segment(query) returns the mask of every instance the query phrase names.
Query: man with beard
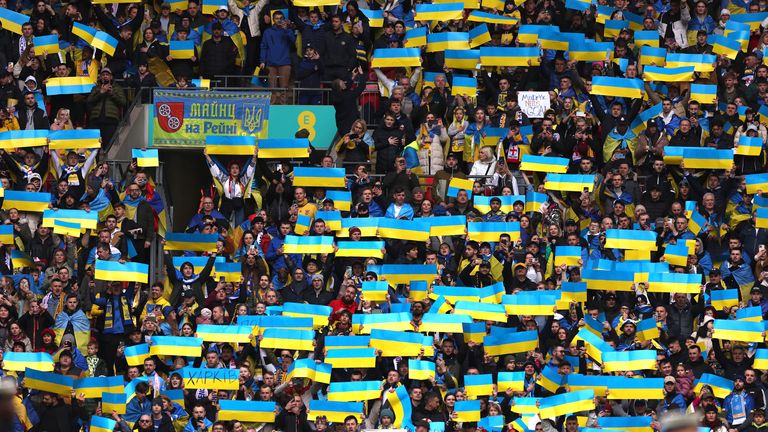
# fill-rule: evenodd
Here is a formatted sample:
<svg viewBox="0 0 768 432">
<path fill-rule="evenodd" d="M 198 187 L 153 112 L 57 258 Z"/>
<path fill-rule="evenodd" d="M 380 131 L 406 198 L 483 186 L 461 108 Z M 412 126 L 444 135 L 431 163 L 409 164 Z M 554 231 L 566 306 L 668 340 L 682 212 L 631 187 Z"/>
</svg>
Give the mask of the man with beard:
<svg viewBox="0 0 768 432">
<path fill-rule="evenodd" d="M 734 381 L 734 390 L 723 400 L 723 409 L 726 415 L 726 419 L 733 429 L 740 425 L 744 424 L 748 418 L 755 405 L 753 397 L 745 390 L 745 375 L 738 375 Z"/>
<path fill-rule="evenodd" d="M 536 284 L 527 277 L 527 268 L 524 263 L 519 262 L 511 266 L 511 260 L 504 268 L 504 286 L 505 284 L 507 294 L 512 294 L 515 289 L 521 289 L 524 291 L 534 291 L 536 288 Z"/>
<path fill-rule="evenodd" d="M 339 315 L 341 311 L 345 310 L 352 314 L 353 314 L 357 308 L 356 300 L 357 291 L 352 280 L 348 280 L 345 284 L 344 292 L 341 298 L 338 298 L 330 302 L 329 306 L 332 308 L 331 321 L 332 323 L 338 320 L 340 317 Z"/>
</svg>

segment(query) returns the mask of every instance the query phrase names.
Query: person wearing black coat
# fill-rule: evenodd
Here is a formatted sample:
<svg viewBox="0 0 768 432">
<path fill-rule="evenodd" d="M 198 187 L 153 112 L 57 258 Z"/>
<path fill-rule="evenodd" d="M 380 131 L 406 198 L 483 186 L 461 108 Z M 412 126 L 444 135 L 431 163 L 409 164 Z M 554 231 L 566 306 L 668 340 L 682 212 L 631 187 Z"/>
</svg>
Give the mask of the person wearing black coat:
<svg viewBox="0 0 768 432">
<path fill-rule="evenodd" d="M 143 3 L 139 3 L 136 19 L 131 20 L 121 24 L 120 26 L 116 25 L 117 21 L 110 18 L 107 14 L 103 5 L 97 5 L 93 8 L 97 18 L 106 32 L 116 38 L 118 42 L 114 55 L 109 57 L 107 65 L 116 77 L 122 77 L 124 72 L 131 66 L 131 62 L 134 56 L 133 34 L 140 29 L 145 11 L 145 7 Z M 70 42 L 75 42 L 71 39 Z"/>
<path fill-rule="evenodd" d="M 228 75 L 234 72 L 237 49 L 231 38 L 223 34 L 223 29 L 220 23 L 215 22 L 212 26 L 213 36 L 203 43 L 200 53 L 200 74 L 203 78 L 212 79 L 217 75 Z"/>
<path fill-rule="evenodd" d="M 320 51 L 321 57 L 324 63 L 325 74 L 324 79 L 328 80 L 343 79 L 347 79 L 350 72 L 357 66 L 356 43 L 353 37 L 348 33 L 344 31 L 341 17 L 335 16 L 331 18 L 330 29 L 325 32 L 323 39 L 323 45 Z M 339 130 L 348 130 L 348 128 L 344 128 Z"/>
<path fill-rule="evenodd" d="M 355 69 L 352 73 L 351 80 L 337 78 L 333 80 L 331 84 L 332 90 L 330 96 L 330 102 L 334 106 L 336 114 L 335 116 L 337 129 L 341 134 L 350 130 L 353 122 L 360 118 L 357 101 L 359 97 L 365 89 L 365 76 L 360 69 Z M 327 64 L 323 67 L 327 67 Z"/>
<path fill-rule="evenodd" d="M 311 432 L 312 430 L 307 420 L 307 415 L 306 410 L 302 401 L 301 395 L 295 393 L 286 404 L 283 410 L 275 417 L 275 426 L 276 428 L 285 432 Z"/>
<path fill-rule="evenodd" d="M 402 125 L 398 125 L 394 117 L 390 112 L 384 115 L 382 124 L 373 132 L 374 147 L 377 153 L 376 166 L 376 172 L 380 174 L 385 174 L 395 170 L 394 164 L 396 157 L 401 154 L 406 144 L 407 139 Z"/>
<path fill-rule="evenodd" d="M 73 432 L 78 430 L 76 423 L 78 419 L 87 420 L 87 416 L 82 407 L 80 400 L 73 398 L 71 406 L 65 404 L 59 395 L 47 392 L 43 392 L 40 405 L 33 403 L 34 408 L 40 418 L 40 422 L 37 426 L 38 430 L 49 432 Z"/>
<path fill-rule="evenodd" d="M 16 108 L 16 112 L 18 119 L 20 130 L 41 129 L 49 129 L 50 125 L 49 120 L 44 110 L 38 107 L 35 95 L 33 92 L 25 92 L 23 102 L 19 103 Z M 33 126 L 30 128 L 27 126 Z"/>
</svg>

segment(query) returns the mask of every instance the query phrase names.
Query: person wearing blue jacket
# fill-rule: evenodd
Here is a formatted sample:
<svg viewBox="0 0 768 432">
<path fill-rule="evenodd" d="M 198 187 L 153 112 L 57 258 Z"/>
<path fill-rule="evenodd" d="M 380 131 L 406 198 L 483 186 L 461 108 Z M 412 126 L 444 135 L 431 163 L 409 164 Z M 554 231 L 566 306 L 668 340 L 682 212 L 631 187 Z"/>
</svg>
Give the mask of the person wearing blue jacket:
<svg viewBox="0 0 768 432">
<path fill-rule="evenodd" d="M 282 268 L 288 268 L 282 249 L 286 236 L 290 234 L 292 229 L 290 222 L 284 221 L 280 223 L 279 230 L 270 242 L 269 247 L 265 256 L 268 263 L 272 264 L 275 273 Z M 291 258 L 296 262 L 302 262 L 302 258 L 301 254 L 292 254 Z"/>
<path fill-rule="evenodd" d="M 735 377 L 733 391 L 723 400 L 723 409 L 725 412 L 727 422 L 734 428 L 746 422 L 755 406 L 753 397 L 745 391 L 745 377 L 743 374 Z"/>
<path fill-rule="evenodd" d="M 267 67 L 269 84 L 270 88 L 277 88 L 286 89 L 290 87 L 291 64 L 291 47 L 295 45 L 296 37 L 294 31 L 289 28 L 289 22 L 285 18 L 282 12 L 276 11 L 273 16 L 274 25 L 265 30 L 262 37 L 260 54 L 261 60 L 260 68 Z M 283 91 L 279 91 L 275 94 L 274 103 L 285 104 L 286 102 L 287 94 Z"/>
<path fill-rule="evenodd" d="M 748 289 L 751 288 L 754 283 L 754 275 L 752 271 L 751 266 L 747 264 L 742 256 L 742 252 L 741 249 L 731 249 L 728 260 L 722 263 L 720 267 L 723 280 L 726 281 L 726 285 L 730 288 L 738 288 L 733 286 L 729 286 L 728 280 L 731 275 L 740 289 L 742 289 L 742 295 L 744 298 L 748 297 Z"/>
</svg>

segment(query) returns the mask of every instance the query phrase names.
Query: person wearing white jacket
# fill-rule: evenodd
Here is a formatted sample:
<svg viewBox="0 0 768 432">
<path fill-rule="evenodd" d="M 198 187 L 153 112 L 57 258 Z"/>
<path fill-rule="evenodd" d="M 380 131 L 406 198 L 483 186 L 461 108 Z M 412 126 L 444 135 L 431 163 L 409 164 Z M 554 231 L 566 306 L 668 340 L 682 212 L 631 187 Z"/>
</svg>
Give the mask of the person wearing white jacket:
<svg viewBox="0 0 768 432">
<path fill-rule="evenodd" d="M 473 163 L 469 176 L 470 178 L 477 177 L 485 177 L 479 180 L 484 184 L 490 184 L 492 177 L 495 173 L 496 169 L 496 161 L 493 155 L 493 147 L 483 147 L 479 153 L 479 159 Z"/>
<path fill-rule="evenodd" d="M 239 17 L 241 32 L 245 34 L 247 40 L 245 45 L 246 57 L 243 73 L 246 75 L 251 75 L 257 65 L 260 58 L 259 52 L 261 43 L 261 32 L 259 19 L 260 13 L 263 8 L 268 2 L 268 0 L 260 0 L 256 1 L 250 0 L 241 0 L 242 6 L 238 6 L 236 0 L 228 0 L 228 7 L 231 14 Z"/>
<path fill-rule="evenodd" d="M 420 164 L 422 171 L 425 175 L 433 175 L 443 168 L 444 164 L 444 155 L 443 144 L 448 141 L 448 136 L 447 131 L 440 118 L 436 120 L 433 112 L 426 115 L 426 122 L 421 125 L 417 140 L 419 146 L 418 155 Z"/>
</svg>

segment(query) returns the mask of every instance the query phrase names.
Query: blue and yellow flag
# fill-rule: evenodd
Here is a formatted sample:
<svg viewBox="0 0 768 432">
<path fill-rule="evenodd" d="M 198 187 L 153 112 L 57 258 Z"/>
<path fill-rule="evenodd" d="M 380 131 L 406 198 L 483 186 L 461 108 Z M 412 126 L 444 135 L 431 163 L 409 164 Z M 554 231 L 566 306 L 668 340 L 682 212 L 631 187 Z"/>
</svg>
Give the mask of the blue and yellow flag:
<svg viewBox="0 0 768 432">
<path fill-rule="evenodd" d="M 629 78 L 622 78 L 602 76 L 594 76 L 592 83 L 592 95 L 598 95 L 620 97 L 625 97 L 634 99 L 638 99 L 642 97 L 643 87 L 643 83 L 639 79 Z"/>
<path fill-rule="evenodd" d="M 604 26 L 604 32 L 603 34 L 605 38 L 615 39 L 619 37 L 621 30 L 629 30 L 630 26 L 629 21 L 625 20 L 612 20 L 610 19 L 605 21 Z"/>
<path fill-rule="evenodd" d="M 415 12 L 414 19 L 417 21 L 433 21 L 431 20 L 444 21 L 457 20 L 463 17 L 464 3 L 444 3 L 442 4 L 417 4 L 415 7 Z"/>
<path fill-rule="evenodd" d="M 72 130 L 66 130 L 52 131 L 47 135 L 49 148 L 58 150 L 79 149 L 81 148 L 92 149 L 101 147 L 101 132 L 97 129 L 76 129 Z"/>
<path fill-rule="evenodd" d="M 368 19 L 368 23 L 371 28 L 379 28 L 384 26 L 384 10 L 378 10 L 362 9 L 361 7 L 360 12 L 363 13 Z"/>
<path fill-rule="evenodd" d="M 375 367 L 376 361 L 376 352 L 375 348 L 353 348 L 349 349 L 335 349 L 329 350 L 325 358 L 325 361 L 333 366 L 333 368 L 368 368 Z"/>
<path fill-rule="evenodd" d="M 513 211 L 514 202 L 520 200 L 525 206 L 525 196 L 519 195 L 508 195 L 494 196 L 476 195 L 473 199 L 473 206 L 480 214 L 485 214 L 491 211 L 490 202 L 493 199 L 498 199 L 501 203 L 500 210 L 505 213 L 508 213 Z"/>
<path fill-rule="evenodd" d="M 339 402 L 359 402 L 377 399 L 381 396 L 382 390 L 382 385 L 381 381 L 357 381 L 353 382 L 331 382 L 328 391 L 328 401 Z"/>
<path fill-rule="evenodd" d="M 45 53 L 50 54 L 59 54 L 59 39 L 58 35 L 49 35 L 47 36 L 37 36 L 33 37 L 32 44 L 34 48 L 35 55 L 45 55 Z"/>
<path fill-rule="evenodd" d="M 579 266 L 582 259 L 581 252 L 581 246 L 573 246 L 557 245 L 555 251 L 555 266 L 565 265 L 570 266 Z"/>
<path fill-rule="evenodd" d="M 24 191 L 4 190 L 4 200 L 1 208 L 7 210 L 14 208 L 20 211 L 33 212 L 39 213 L 50 207 L 51 197 L 50 193 L 42 192 L 28 192 Z"/>
<path fill-rule="evenodd" d="M 102 403 L 102 413 L 109 414 L 113 412 L 119 414 L 125 414 L 126 410 L 127 398 L 126 394 L 122 392 L 116 393 L 104 393 L 101 395 Z"/>
<path fill-rule="evenodd" d="M 741 43 L 734 38 L 715 34 L 709 37 L 708 41 L 713 47 L 712 52 L 716 54 L 722 55 L 733 60 L 741 50 Z"/>
<path fill-rule="evenodd" d="M 608 399 L 612 400 L 627 399 L 663 399 L 664 395 L 664 378 L 631 378 L 619 376 L 617 377 L 612 377 L 608 389 Z"/>
<path fill-rule="evenodd" d="M 579 390 L 543 398 L 540 402 L 540 409 L 539 414 L 540 418 L 552 418 L 563 415 L 569 415 L 577 412 L 594 410 L 595 406 L 595 394 L 593 390 Z"/>
<path fill-rule="evenodd" d="M 443 332 L 462 333 L 465 329 L 466 324 L 472 323 L 472 319 L 469 315 L 453 314 L 427 313 L 422 317 L 422 321 L 419 327 L 419 332 L 434 332 L 436 333 Z M 482 343 L 482 338 L 480 338 L 480 343 Z M 485 332 L 483 328 L 483 335 Z"/>
<path fill-rule="evenodd" d="M 421 66 L 421 54 L 419 48 L 379 48 L 374 50 L 371 60 L 371 67 L 378 68 L 405 67 L 417 67 Z"/>
<path fill-rule="evenodd" d="M 314 335 L 314 331 L 310 330 L 290 330 L 274 328 L 268 328 L 264 330 L 260 343 L 261 348 L 287 349 L 292 350 L 313 351 L 314 347 L 313 343 Z"/>
<path fill-rule="evenodd" d="M 695 294 L 701 292 L 701 275 L 697 274 L 671 273 L 654 273 L 649 273 L 648 288 L 648 292 L 681 293 L 686 293 Z"/>
<path fill-rule="evenodd" d="M 634 291 L 633 285 L 635 282 L 635 276 L 633 272 L 625 271 L 617 271 L 613 270 L 609 271 L 584 269 L 582 275 L 582 280 L 586 281 L 588 289 L 615 291 Z"/>
<path fill-rule="evenodd" d="M 376 302 L 385 301 L 388 293 L 389 288 L 389 284 L 385 281 L 364 281 L 361 288 L 362 294 L 367 301 L 372 301 Z"/>
<path fill-rule="evenodd" d="M 362 420 L 363 402 L 339 402 L 315 400 L 314 399 L 309 402 L 309 419 L 314 420 L 320 416 L 324 416 L 329 422 L 338 423 L 343 423 L 348 416 L 353 416 L 357 418 L 359 422 Z"/>
<path fill-rule="evenodd" d="M 136 366 L 143 365 L 144 360 L 150 356 L 149 351 L 149 345 L 147 343 L 130 346 L 125 347 L 124 352 L 126 361 L 129 366 Z"/>
<path fill-rule="evenodd" d="M 8 150 L 10 149 L 43 146 L 47 145 L 48 130 L 12 130 L 8 131 L 0 132 L 0 148 Z"/>
<path fill-rule="evenodd" d="M 5 225 L 0 225 L 0 242 L 6 245 L 10 245 L 14 244 L 14 225 L 7 224 Z"/>
<path fill-rule="evenodd" d="M 469 42 L 469 34 L 466 32 L 448 32 L 433 33 L 427 34 L 427 47 L 426 52 L 436 52 L 443 51 L 447 49 L 462 50 L 470 49 Z"/>
<path fill-rule="evenodd" d="M 446 67 L 454 69 L 475 70 L 480 62 L 480 51 L 475 49 L 471 50 L 470 49 L 462 50 L 449 49 L 444 52 L 445 64 Z"/>
<path fill-rule="evenodd" d="M 157 149 L 149 149 L 145 150 L 139 149 L 132 149 L 132 157 L 136 159 L 137 165 L 140 167 L 159 167 L 159 154 Z"/>
<path fill-rule="evenodd" d="M 251 337 L 253 330 L 253 326 L 235 325 L 229 325 L 225 326 L 206 324 L 199 324 L 195 333 L 197 337 L 206 342 L 229 343 L 248 343 L 251 341 Z"/>
<path fill-rule="evenodd" d="M 651 423 L 654 419 L 650 416 L 624 417 L 615 417 L 601 416 L 596 420 L 601 429 L 608 430 L 617 430 L 629 432 L 652 432 Z"/>
<path fill-rule="evenodd" d="M 702 104 L 710 104 L 714 103 L 716 98 L 717 92 L 717 86 L 713 84 L 712 85 L 706 84 L 691 84 L 691 89 L 690 100 L 698 102 Z"/>
<path fill-rule="evenodd" d="M 324 305 L 318 305 L 288 302 L 283 304 L 282 313 L 283 316 L 305 318 L 311 318 L 313 323 L 313 328 L 320 328 L 327 325 L 330 316 L 332 312 L 332 308 Z"/>
<path fill-rule="evenodd" d="M 498 391 L 502 392 L 508 389 L 512 389 L 514 391 L 525 391 L 525 371 L 519 371 L 517 372 L 499 372 L 497 376 L 497 387 Z"/>
<path fill-rule="evenodd" d="M 30 21 L 30 17 L 26 15 L 16 12 L 7 8 L 0 8 L 0 23 L 2 24 L 2 28 L 16 34 L 22 35 L 22 26 Z"/>
<path fill-rule="evenodd" d="M 470 48 L 475 48 L 484 44 L 491 41 L 491 37 L 487 25 L 484 23 L 475 27 L 469 31 L 469 40 Z"/>
<path fill-rule="evenodd" d="M 428 223 L 430 236 L 441 236 L 464 235 L 466 231 L 466 215 L 456 215 L 454 216 L 443 216 L 424 219 L 418 218 L 414 220 Z"/>
<path fill-rule="evenodd" d="M 435 364 L 432 362 L 423 360 L 409 359 L 408 362 L 408 378 L 415 380 L 428 380 L 435 376 Z"/>
<path fill-rule="evenodd" d="M 538 414 L 539 410 L 538 404 L 542 398 L 526 397 L 514 397 L 514 405 L 509 406 L 511 411 L 520 414 L 526 414 L 530 415 L 534 414 Z"/>
<path fill-rule="evenodd" d="M 396 427 L 407 428 L 411 425 L 412 409 L 412 403 L 407 390 L 404 385 L 400 385 L 394 389 L 390 388 L 384 395 L 384 400 L 389 403 L 390 407 L 394 414 L 393 425 Z"/>
<path fill-rule="evenodd" d="M 181 41 L 177 40 L 173 40 L 169 42 L 169 54 L 173 59 L 177 59 L 182 60 L 190 59 L 195 56 L 195 48 L 194 41 L 189 40 Z"/>
<path fill-rule="evenodd" d="M 215 252 L 218 238 L 218 234 L 186 233 L 170 233 L 166 233 L 164 249 L 170 251 L 183 251 L 206 252 Z"/>
<path fill-rule="evenodd" d="M 659 48 L 654 46 L 650 46 L 646 45 L 640 49 L 640 64 L 646 66 L 650 65 L 659 66 L 664 66 L 666 62 L 666 56 L 667 52 L 666 48 Z M 658 32 L 652 32 L 657 35 L 657 41 L 658 39 Z"/>
<path fill-rule="evenodd" d="M 474 185 L 474 180 L 468 179 L 462 179 L 457 177 L 453 177 L 449 182 L 447 193 L 446 195 L 449 197 L 457 197 L 459 191 L 463 190 L 467 192 L 469 198 L 472 198 L 472 192 Z"/>
<path fill-rule="evenodd" d="M 118 43 L 118 41 L 108 33 L 103 31 L 97 31 L 93 37 L 91 44 L 93 47 L 98 49 L 110 56 L 114 56 Z"/>
<path fill-rule="evenodd" d="M 623 229 L 608 229 L 606 232 L 606 237 L 605 248 L 648 250 L 652 251 L 657 249 L 657 234 L 653 231 L 643 231 Z"/>
<path fill-rule="evenodd" d="M 387 281 L 392 285 L 410 283 L 417 280 L 427 281 L 427 283 L 432 283 L 437 275 L 437 266 L 434 264 L 385 264 L 381 267 L 379 276 L 385 276 Z"/>
<path fill-rule="evenodd" d="M 424 242 L 428 240 L 430 235 L 430 228 L 429 224 L 419 219 L 411 220 L 387 218 L 383 218 L 379 222 L 377 233 L 379 237 L 383 238 L 401 240 L 407 240 L 419 242 Z"/>
<path fill-rule="evenodd" d="M 537 378 L 537 384 L 551 393 L 556 393 L 559 388 L 567 384 L 567 377 L 559 374 L 557 368 L 549 365 L 543 367 L 541 372 Z"/>
<path fill-rule="evenodd" d="M 714 396 L 722 399 L 729 395 L 733 390 L 734 386 L 734 382 L 730 380 L 714 374 L 707 373 L 703 373 L 696 383 L 694 390 L 698 394 L 704 385 L 709 385 L 712 389 Z"/>
<path fill-rule="evenodd" d="M 90 426 L 89 430 L 92 432 L 113 432 L 117 425 L 117 421 L 105 417 L 93 415 L 90 420 Z"/>
<path fill-rule="evenodd" d="M 541 213 L 541 207 L 550 199 L 546 193 L 536 192 L 527 192 L 525 198 L 525 212 L 536 212 Z"/>
<path fill-rule="evenodd" d="M 768 228 L 768 208 L 764 207 L 760 207 L 755 210 L 755 228 Z"/>
<path fill-rule="evenodd" d="M 636 335 L 640 341 L 644 341 L 656 339 L 660 337 L 660 331 L 657 325 L 656 319 L 654 317 L 642 320 L 636 323 Z"/>
<path fill-rule="evenodd" d="M 522 43 L 531 44 L 536 44 L 538 39 L 538 35 L 548 27 L 545 25 L 540 25 L 524 24 L 519 27 L 518 32 L 518 42 Z"/>
<path fill-rule="evenodd" d="M 714 319 L 714 331 L 712 337 L 714 339 L 737 341 L 751 343 L 758 343 L 764 340 L 763 334 L 764 330 L 762 322 L 757 322 L 733 320 Z"/>
<path fill-rule="evenodd" d="M 417 48 L 423 46 L 427 44 L 427 27 L 418 27 L 406 31 L 405 35 L 404 44 L 404 48 Z"/>
<path fill-rule="evenodd" d="M 74 378 L 69 375 L 63 375 L 51 372 L 45 372 L 27 368 L 24 371 L 25 374 L 23 384 L 24 388 L 43 391 L 69 397 L 74 384 Z"/>
<path fill-rule="evenodd" d="M 410 356 L 416 356 L 420 355 L 424 338 L 421 333 L 414 333 L 392 330 L 372 329 L 370 343 L 371 347 L 381 351 L 381 355 L 385 357 Z"/>
<path fill-rule="evenodd" d="M 382 250 L 385 245 L 383 240 L 378 240 L 374 241 L 341 241 L 337 243 L 338 250 L 335 255 L 338 257 L 366 257 L 383 258 L 383 254 Z"/>
<path fill-rule="evenodd" d="M 568 38 L 561 33 L 557 27 L 551 26 L 545 26 L 543 30 L 539 34 L 538 43 L 541 48 L 547 50 L 554 50 L 567 51 L 569 50 L 570 42 Z"/>
<path fill-rule="evenodd" d="M 457 416 L 455 420 L 459 422 L 476 422 L 480 420 L 481 413 L 480 412 L 480 400 L 465 400 L 461 401 L 456 401 L 454 408 L 454 412 Z"/>
<path fill-rule="evenodd" d="M 533 155 L 529 154 L 524 154 L 522 157 L 522 162 L 519 169 L 522 171 L 550 173 L 558 173 L 562 174 L 567 172 L 570 161 L 565 158 Z"/>
<path fill-rule="evenodd" d="M 685 267 L 687 265 L 689 253 L 687 246 L 683 244 L 677 245 L 678 244 L 673 245 L 669 244 L 664 251 L 664 256 L 665 262 L 672 265 Z"/>
<path fill-rule="evenodd" d="M 643 30 L 634 32 L 634 38 L 635 46 L 638 47 L 650 46 L 651 47 L 659 47 L 659 35 L 658 31 L 652 30 Z"/>
<path fill-rule="evenodd" d="M 27 368 L 38 371 L 45 372 L 53 372 L 54 368 L 54 362 L 53 358 L 50 354 L 43 352 L 15 352 L 11 351 L 5 353 L 3 357 L 3 370 L 10 371 L 23 372 Z"/>
<path fill-rule="evenodd" d="M 72 29 L 72 33 L 84 41 L 90 46 L 97 31 L 97 30 L 89 26 L 83 24 L 79 22 L 73 22 Z"/>
<path fill-rule="evenodd" d="M 763 149 L 764 143 L 763 138 L 758 136 L 754 137 L 750 137 L 745 135 L 741 135 L 738 141 L 738 144 L 735 149 L 735 154 L 745 156 L 759 156 Z"/>
<path fill-rule="evenodd" d="M 477 96 L 477 78 L 473 77 L 465 77 L 454 75 L 452 79 L 451 88 L 451 93 L 454 95 L 464 95 L 473 98 Z"/>
<path fill-rule="evenodd" d="M 227 7 L 227 0 L 204 0 L 202 7 L 202 13 L 206 15 L 214 15 L 220 7 Z"/>
<path fill-rule="evenodd" d="M 486 241 L 491 242 L 498 242 L 501 235 L 506 234 L 510 236 L 511 241 L 517 241 L 520 237 L 520 226 L 519 222 L 467 222 L 467 239 L 482 242 Z"/>
<path fill-rule="evenodd" d="M 566 192 L 575 192 L 592 191 L 594 186 L 594 175 L 590 174 L 586 175 L 582 174 L 563 174 L 551 173 L 546 176 L 545 183 L 545 188 L 548 190 L 556 190 Z"/>
<path fill-rule="evenodd" d="M 477 399 L 478 396 L 488 396 L 492 395 L 494 390 L 493 385 L 493 374 L 478 374 L 474 375 L 464 375 L 464 389 L 467 394 L 467 399 Z"/>
<path fill-rule="evenodd" d="M 331 236 L 299 236 L 287 235 L 284 244 L 284 253 L 293 254 L 312 254 L 333 253 L 333 242 L 334 238 Z"/>
<path fill-rule="evenodd" d="M 114 261 L 106 261 L 97 259 L 95 269 L 95 280 L 114 281 L 133 282 L 148 283 L 149 272 L 149 268 L 147 264 L 132 262 L 121 263 Z"/>
<path fill-rule="evenodd" d="M 596 335 L 586 328 L 582 328 L 577 334 L 574 339 L 574 341 L 583 340 L 588 354 L 591 358 L 601 363 L 602 363 L 603 353 L 613 351 L 615 350 L 599 336 Z"/>
<path fill-rule="evenodd" d="M 68 235 L 76 238 L 81 236 L 81 227 L 79 223 L 75 222 L 68 222 L 60 220 L 55 220 L 54 222 L 53 233 L 61 235 Z"/>
<path fill-rule="evenodd" d="M 748 174 L 744 176 L 747 192 L 749 194 L 754 194 L 759 192 L 757 191 L 762 191 L 763 193 L 768 192 L 768 173 L 760 173 L 756 174 Z"/>
<path fill-rule="evenodd" d="M 538 66 L 540 63 L 540 50 L 536 47 L 480 47 L 480 62 L 483 67 L 491 67 L 520 66 L 525 67 Z"/>
<path fill-rule="evenodd" d="M 535 331 L 524 331 L 501 336 L 485 336 L 483 340 L 485 352 L 489 355 L 494 356 L 499 356 L 509 354 L 514 354 L 533 350 L 538 347 L 538 337 Z"/>
<path fill-rule="evenodd" d="M 459 301 L 455 303 L 454 313 L 467 315 L 476 320 L 480 320 L 500 322 L 507 322 L 507 316 L 505 306 L 500 304 L 486 303 L 480 303 L 469 301 Z"/>
<path fill-rule="evenodd" d="M 739 289 L 717 289 L 710 292 L 711 305 L 719 311 L 738 305 L 739 299 Z"/>
<path fill-rule="evenodd" d="M 569 374 L 567 381 L 567 386 L 570 391 L 576 391 L 589 389 L 594 391 L 596 396 L 604 397 L 608 388 L 608 383 L 607 381 L 609 377 L 603 376 L 599 377 L 591 375 Z"/>
<path fill-rule="evenodd" d="M 656 359 L 656 350 L 636 350 L 634 351 L 616 351 L 603 353 L 603 370 L 606 372 L 620 372 L 640 370 L 654 370 L 657 368 Z"/>
<path fill-rule="evenodd" d="M 694 68 L 691 66 L 685 66 L 673 68 L 668 66 L 657 66 L 647 65 L 643 70 L 643 80 L 646 81 L 669 82 L 688 82 L 693 81 L 694 75 Z"/>
<path fill-rule="evenodd" d="M 194 337 L 170 336 L 152 336 L 149 343 L 149 351 L 150 355 L 180 356 L 193 357 L 198 357 L 201 355 L 203 342 L 202 338 Z"/>
<path fill-rule="evenodd" d="M 696 72 L 710 72 L 714 71 L 714 65 L 716 61 L 716 56 L 709 54 L 694 54 L 672 53 L 668 53 L 666 59 L 666 66 L 672 68 L 688 66 L 693 66 Z"/>
<path fill-rule="evenodd" d="M 223 399 L 219 401 L 218 420 L 225 421 L 258 422 L 259 423 L 273 423 L 275 420 L 275 410 L 276 406 L 275 402 L 267 401 L 259 401 L 229 400 Z"/>
<path fill-rule="evenodd" d="M 692 149 L 685 149 L 683 152 L 683 158 L 686 169 L 731 169 L 733 166 L 733 150 L 729 149 L 721 150 L 707 147 Z"/>
<path fill-rule="evenodd" d="M 759 306 L 751 306 L 736 310 L 736 320 L 748 321 L 757 322 L 762 322 L 762 308 Z"/>
<path fill-rule="evenodd" d="M 492 14 L 484 11 L 474 10 L 469 15 L 466 20 L 470 22 L 476 22 L 492 24 L 505 25 L 514 25 L 518 23 L 519 19 L 514 16 Z"/>
<path fill-rule="evenodd" d="M 346 182 L 345 172 L 344 168 L 326 168 L 304 167 L 296 167 L 294 170 L 294 186 L 325 187 L 346 187 Z"/>
<path fill-rule="evenodd" d="M 768 369 L 768 349 L 758 348 L 755 353 L 753 367 L 756 369 Z"/>
<path fill-rule="evenodd" d="M 554 311 L 555 303 L 558 297 L 556 293 L 552 291 L 522 291 L 516 294 L 502 296 L 502 302 L 508 314 L 513 315 L 534 315 L 539 316 L 554 315 Z"/>
<path fill-rule="evenodd" d="M 256 148 L 256 137 L 251 135 L 241 136 L 224 136 L 210 135 L 206 137 L 205 145 L 207 153 L 213 155 L 244 155 L 248 156 L 253 155 Z"/>
<path fill-rule="evenodd" d="M 588 40 L 583 43 L 572 47 L 569 51 L 569 57 L 571 60 L 586 61 L 604 61 L 613 54 L 614 46 L 614 42 L 595 42 Z"/>
<path fill-rule="evenodd" d="M 226 282 L 230 282 L 239 283 L 243 279 L 242 270 L 242 264 L 239 262 L 230 263 L 226 262 L 214 262 L 214 269 L 215 277 L 218 281 L 222 279 Z"/>
<path fill-rule="evenodd" d="M 78 395 L 82 394 L 87 398 L 99 398 L 104 393 L 113 393 L 120 392 L 124 390 L 123 376 L 115 376 L 105 377 L 101 376 L 99 377 L 91 377 L 81 378 L 74 381 L 73 388 Z"/>
<path fill-rule="evenodd" d="M 284 139 L 264 139 L 258 140 L 258 157 L 269 159 L 291 159 L 308 158 L 310 153 L 309 140 L 305 138 L 288 138 Z"/>
</svg>

